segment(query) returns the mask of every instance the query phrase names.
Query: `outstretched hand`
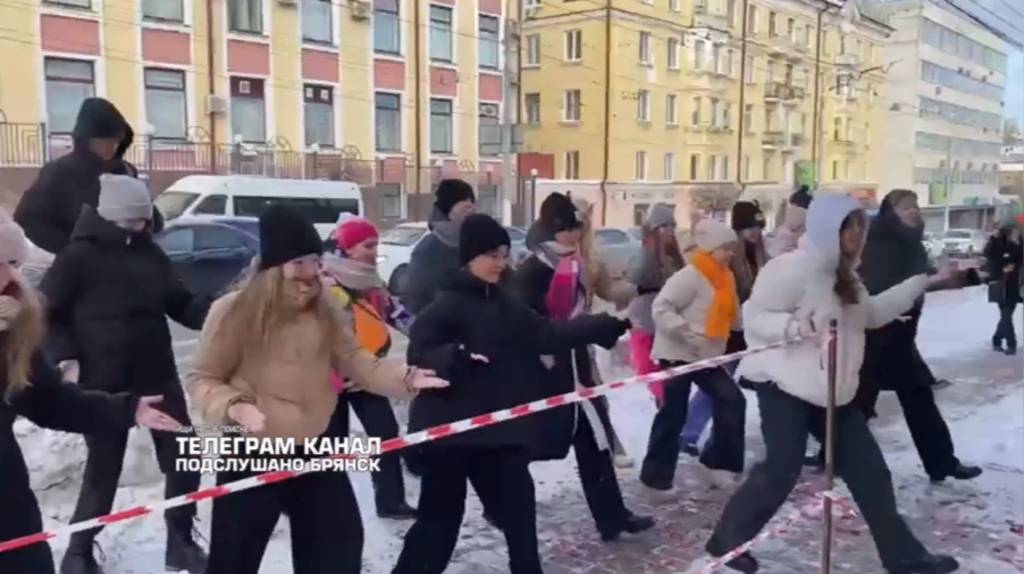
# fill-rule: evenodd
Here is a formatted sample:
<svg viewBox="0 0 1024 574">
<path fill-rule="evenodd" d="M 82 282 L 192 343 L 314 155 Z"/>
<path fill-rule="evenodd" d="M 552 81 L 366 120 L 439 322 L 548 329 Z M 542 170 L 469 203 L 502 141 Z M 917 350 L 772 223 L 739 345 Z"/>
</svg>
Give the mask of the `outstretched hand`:
<svg viewBox="0 0 1024 574">
<path fill-rule="evenodd" d="M 449 382 L 447 380 L 437 377 L 435 371 L 428 369 L 414 369 L 409 383 L 412 388 L 416 390 L 445 388 L 449 386 Z"/>
<path fill-rule="evenodd" d="M 163 400 L 163 396 L 158 395 L 156 396 L 145 396 L 140 398 L 135 413 L 135 420 L 138 425 L 142 427 L 158 431 L 173 432 L 179 431 L 183 425 L 172 417 L 157 409 L 153 405 L 159 403 Z"/>
</svg>

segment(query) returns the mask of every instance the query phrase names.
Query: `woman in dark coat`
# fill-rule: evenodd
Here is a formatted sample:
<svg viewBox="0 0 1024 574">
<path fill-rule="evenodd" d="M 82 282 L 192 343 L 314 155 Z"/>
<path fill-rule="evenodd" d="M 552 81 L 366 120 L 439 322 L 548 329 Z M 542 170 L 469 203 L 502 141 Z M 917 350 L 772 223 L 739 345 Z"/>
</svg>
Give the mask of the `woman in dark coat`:
<svg viewBox="0 0 1024 574">
<path fill-rule="evenodd" d="M 946 478 L 971 479 L 981 474 L 980 467 L 963 465 L 956 457 L 949 429 L 936 404 L 932 388 L 934 378 L 916 346 L 918 324 L 924 303 L 923 295 L 905 316 L 879 329 L 867 332 L 865 355 L 856 401 L 869 417 L 874 415 L 874 404 L 879 390 L 891 390 L 896 392 L 916 446 L 926 471 L 933 481 L 940 482 Z M 912 191 L 896 189 L 889 193 L 882 202 L 879 212 L 869 229 L 859 272 L 869 293 L 876 295 L 909 278 L 922 273 L 934 274 L 922 242 L 924 224 L 921 219 L 916 196 Z M 943 289 L 956 288 L 978 282 L 977 274 L 958 273 L 952 283 L 938 286 Z"/>
<path fill-rule="evenodd" d="M 24 416 L 41 427 L 70 432 L 125 432 L 137 422 L 154 430 L 174 431 L 181 427 L 177 422 L 152 407 L 161 397 L 143 397 L 84 390 L 76 385 L 63 382 L 60 373 L 37 348 L 43 337 L 43 314 L 34 292 L 18 275 L 16 269 L 26 259 L 27 249 L 22 231 L 5 214 L 0 217 L 0 506 L 3 510 L 3 518 L 0 522 L 0 542 L 40 532 L 43 528 L 41 513 L 30 483 L 27 467 L 12 427 L 17 416 Z M 43 542 L 0 554 L 0 572 L 7 574 L 54 574 L 54 564 L 49 544 Z"/>
<path fill-rule="evenodd" d="M 132 177 L 104 174 L 97 209 L 85 207 L 75 227 L 71 243 L 59 254 L 39 287 L 47 298 L 53 355 L 87 389 L 164 395 L 163 408 L 178 420 L 190 425 L 167 322 L 168 317 L 191 329 L 201 328 L 211 300 L 193 296 L 174 274 L 170 260 L 153 239 L 148 229 L 152 206 L 146 184 Z M 89 454 L 73 521 L 85 520 L 111 511 L 127 443 L 127 432 L 86 435 Z M 187 506 L 166 511 L 168 530 L 166 565 L 195 574 L 202 571 L 206 556 L 191 536 L 195 506 Z M 156 432 L 152 434 L 160 467 L 166 476 L 165 495 L 169 498 L 193 491 L 199 486 L 199 474 L 174 471 L 175 435 Z M 98 529 L 73 534 L 62 568 L 65 574 L 97 572 L 91 548 Z"/>
<path fill-rule="evenodd" d="M 460 239 L 460 259 L 464 267 L 413 322 L 408 353 L 409 364 L 430 369 L 451 383 L 448 389 L 423 391 L 412 402 L 409 431 L 417 431 L 521 404 L 535 399 L 539 355 L 593 343 L 611 348 L 629 324 L 607 315 L 583 316 L 571 321 L 549 323 L 507 293 L 498 285 L 508 261 L 509 235 L 499 224 L 487 215 L 471 215 L 463 224 Z M 394 573 L 436 574 L 445 570 L 455 546 L 464 514 L 467 479 L 474 479 L 480 496 L 494 496 L 490 506 L 498 510 L 509 550 L 509 570 L 514 574 L 542 572 L 537 544 L 534 486 L 528 468 L 533 416 L 498 423 L 429 443 L 423 448 L 424 472 L 416 522 L 408 533 Z"/>
<path fill-rule="evenodd" d="M 570 441 L 575 452 L 585 496 L 601 537 L 606 541 L 616 540 L 623 532 L 635 533 L 650 529 L 654 524 L 653 518 L 635 515 L 625 507 L 613 464 L 613 447 L 608 429 L 611 425 L 606 404 L 601 400 L 594 399 L 552 411 L 558 415 L 538 420 L 543 430 L 543 452 L 534 452 L 537 459 L 554 459 L 567 457 Z M 533 254 L 520 265 L 512 279 L 517 294 L 538 314 L 556 322 L 569 320 L 589 312 L 588 301 L 583 279 L 584 262 L 577 251 L 583 223 L 570 199 L 556 192 L 543 201 L 537 226 L 545 239 L 533 248 Z M 571 391 L 577 386 L 588 387 L 595 385 L 589 352 L 585 345 L 539 357 L 543 365 L 544 396 Z"/>
<path fill-rule="evenodd" d="M 1024 266 L 1024 240 L 1021 236 L 1021 232 L 1012 222 L 1001 227 L 998 233 L 989 240 L 984 253 L 987 263 L 991 283 L 990 292 L 990 302 L 997 304 L 1000 312 L 1000 318 L 992 339 L 993 349 L 998 352 L 1004 352 L 1009 355 L 1015 355 L 1017 351 L 1017 339 L 1013 321 L 1013 314 L 1018 304 L 1022 302 L 1021 289 L 1022 266 Z"/>
</svg>

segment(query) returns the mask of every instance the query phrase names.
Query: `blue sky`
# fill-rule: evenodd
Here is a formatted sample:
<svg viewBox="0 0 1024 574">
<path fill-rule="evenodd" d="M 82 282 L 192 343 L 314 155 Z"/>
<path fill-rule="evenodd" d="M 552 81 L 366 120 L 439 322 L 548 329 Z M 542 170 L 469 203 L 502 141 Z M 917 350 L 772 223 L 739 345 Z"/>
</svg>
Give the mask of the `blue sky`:
<svg viewBox="0 0 1024 574">
<path fill-rule="evenodd" d="M 1006 117 L 1016 119 L 1019 125 L 1024 119 L 1024 56 L 1019 51 L 1010 55 L 1008 59 L 1007 81 L 1006 88 L 1005 106 L 1004 110 Z"/>
</svg>

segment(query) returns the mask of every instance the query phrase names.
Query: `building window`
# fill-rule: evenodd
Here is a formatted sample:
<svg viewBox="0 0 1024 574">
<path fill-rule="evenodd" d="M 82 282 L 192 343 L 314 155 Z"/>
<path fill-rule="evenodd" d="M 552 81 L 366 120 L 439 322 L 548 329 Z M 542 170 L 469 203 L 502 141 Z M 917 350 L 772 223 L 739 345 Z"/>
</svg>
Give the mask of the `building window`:
<svg viewBox="0 0 1024 574">
<path fill-rule="evenodd" d="M 680 69 L 679 62 L 679 40 L 674 37 L 669 37 L 667 43 L 667 65 L 670 70 L 676 70 Z"/>
<path fill-rule="evenodd" d="M 736 9 L 736 0 L 727 0 L 726 5 L 726 18 L 728 26 L 731 27 L 735 25 Z"/>
<path fill-rule="evenodd" d="M 640 90 L 637 95 L 637 121 L 646 122 L 650 121 L 650 92 L 647 90 Z"/>
<path fill-rule="evenodd" d="M 184 71 L 153 69 L 145 69 L 144 74 L 146 113 L 147 122 L 154 127 L 153 137 L 160 139 L 186 139 L 187 123 L 185 79 Z"/>
<path fill-rule="evenodd" d="M 797 40 L 797 36 L 795 22 L 794 18 L 787 18 L 787 36 L 791 43 L 796 44 Z"/>
<path fill-rule="evenodd" d="M 144 19 L 166 22 L 173 22 L 180 23 L 184 21 L 183 0 L 143 0 L 142 5 L 142 14 Z M 86 6 L 89 4 L 89 0 L 85 0 Z"/>
<path fill-rule="evenodd" d="M 749 181 L 750 177 L 751 159 L 749 155 L 745 155 L 743 159 L 743 181 Z"/>
<path fill-rule="evenodd" d="M 716 180 L 717 174 L 718 163 L 717 162 L 717 156 L 712 154 L 709 157 L 706 167 L 706 180 L 711 181 Z"/>
<path fill-rule="evenodd" d="M 839 168 L 839 163 L 841 163 L 837 160 L 832 161 L 832 179 L 834 180 L 838 180 Z"/>
<path fill-rule="evenodd" d="M 762 169 L 762 180 L 767 181 L 771 181 L 771 158 L 766 156 L 763 160 Z"/>
<path fill-rule="evenodd" d="M 453 36 L 452 21 L 453 17 L 452 8 L 430 5 L 430 57 L 432 61 L 453 62 Z"/>
<path fill-rule="evenodd" d="M 301 23 L 303 39 L 309 41 L 326 44 L 333 44 L 332 21 L 333 6 L 329 0 L 301 0 Z"/>
<path fill-rule="evenodd" d="M 774 12 L 769 12 L 769 37 L 772 38 L 776 37 L 777 33 L 777 14 Z"/>
<path fill-rule="evenodd" d="M 666 97 L 666 124 L 672 126 L 678 125 L 677 104 L 677 94 L 668 94 Z"/>
<path fill-rule="evenodd" d="M 566 31 L 564 35 L 564 56 L 566 61 L 573 62 L 579 62 L 582 58 L 582 31 L 578 29 Z"/>
<path fill-rule="evenodd" d="M 453 153 L 453 104 L 451 100 L 445 99 L 430 99 L 430 144 L 432 153 Z"/>
<path fill-rule="evenodd" d="M 834 141 L 840 141 L 841 139 L 842 128 L 843 124 L 842 119 L 843 118 L 837 117 L 834 120 L 834 126 L 833 137 Z"/>
<path fill-rule="evenodd" d="M 479 20 L 479 64 L 481 68 L 496 69 L 499 67 L 499 18 L 491 16 L 480 15 Z"/>
<path fill-rule="evenodd" d="M 747 32 L 749 36 L 756 36 L 758 31 L 757 30 L 758 19 L 757 18 L 757 7 L 753 5 L 748 6 L 747 23 Z"/>
<path fill-rule="evenodd" d="M 755 79 L 755 68 L 756 62 L 754 56 L 748 54 L 746 57 L 745 74 L 745 79 L 746 83 L 750 84 L 754 83 Z"/>
<path fill-rule="evenodd" d="M 374 31 L 374 49 L 376 53 L 397 55 L 401 52 L 400 43 L 399 0 L 375 0 L 374 5 L 373 23 Z"/>
<path fill-rule="evenodd" d="M 720 45 L 716 44 L 712 44 L 711 57 L 711 61 L 712 71 L 716 73 L 720 73 L 722 69 L 721 62 L 721 49 Z"/>
<path fill-rule="evenodd" d="M 262 8 L 263 0 L 228 0 L 228 9 L 229 27 L 232 32 L 263 33 L 263 19 Z"/>
<path fill-rule="evenodd" d="M 651 56 L 651 36 L 650 32 L 642 31 L 639 34 L 639 51 L 638 55 L 640 64 L 649 65 L 652 63 Z"/>
<path fill-rule="evenodd" d="M 719 100 L 716 98 L 710 98 L 710 107 L 711 127 L 719 127 Z"/>
<path fill-rule="evenodd" d="M 231 119 L 233 136 L 240 136 L 244 142 L 262 143 L 266 141 L 266 115 L 264 99 L 264 81 L 260 79 L 240 78 L 231 78 Z"/>
<path fill-rule="evenodd" d="M 766 82 L 771 83 L 775 81 L 775 62 L 772 60 L 768 60 L 767 64 L 766 77 Z"/>
<path fill-rule="evenodd" d="M 488 103 L 481 103 L 479 107 L 479 123 L 478 132 L 479 154 L 483 156 L 493 156 L 500 153 L 501 141 L 501 126 L 499 122 L 499 108 L 498 104 Z"/>
<path fill-rule="evenodd" d="M 580 169 L 580 151 L 567 151 L 564 155 L 564 178 L 568 180 L 575 180 L 579 179 Z"/>
<path fill-rule="evenodd" d="M 331 147 L 335 146 L 333 108 L 333 94 L 330 86 L 304 85 L 304 110 L 305 140 L 307 147 L 316 144 L 323 147 Z"/>
<path fill-rule="evenodd" d="M 566 90 L 564 94 L 564 113 L 563 120 L 569 122 L 576 122 L 580 121 L 581 115 L 581 94 L 580 90 Z"/>
<path fill-rule="evenodd" d="M 61 5 L 70 6 L 81 8 L 91 8 L 91 0 L 46 0 L 46 3 Z"/>
<path fill-rule="evenodd" d="M 676 177 L 675 172 L 675 154 L 670 152 L 664 154 L 664 180 L 669 181 L 675 181 Z"/>
<path fill-rule="evenodd" d="M 647 153 L 644 151 L 637 151 L 635 157 L 635 179 L 641 181 L 647 179 Z"/>
<path fill-rule="evenodd" d="M 729 156 L 722 156 L 721 175 L 721 179 L 727 181 L 730 176 Z"/>
<path fill-rule="evenodd" d="M 745 104 L 744 108 L 744 132 L 747 134 L 752 134 L 754 130 L 753 127 L 753 110 L 754 106 L 751 104 Z"/>
<path fill-rule="evenodd" d="M 72 132 L 82 100 L 95 95 L 93 62 L 52 58 L 46 58 L 44 63 L 45 71 L 48 132 L 63 134 Z"/>
<path fill-rule="evenodd" d="M 700 40 L 694 41 L 694 69 L 701 70 L 705 69 L 705 43 Z"/>
<path fill-rule="evenodd" d="M 698 175 L 699 173 L 699 155 L 693 153 L 690 157 L 690 161 L 689 178 L 691 181 L 695 181 L 699 179 Z"/>
<path fill-rule="evenodd" d="M 669 0 L 669 9 L 672 11 L 677 12 L 681 11 L 681 4 L 680 0 Z"/>
<path fill-rule="evenodd" d="M 401 151 L 401 98 L 399 94 L 383 93 L 375 93 L 375 124 L 376 150 L 390 152 Z"/>
<path fill-rule="evenodd" d="M 694 127 L 699 127 L 701 124 L 701 98 L 696 96 L 693 100 L 693 109 L 691 117 L 691 125 Z"/>
<path fill-rule="evenodd" d="M 541 38 L 539 34 L 531 34 L 526 36 L 526 57 L 525 66 L 539 66 L 541 58 Z"/>
<path fill-rule="evenodd" d="M 537 125 L 541 123 L 541 97 L 539 93 L 530 93 L 525 95 L 525 100 L 526 120 L 528 124 Z"/>
<path fill-rule="evenodd" d="M 725 75 L 731 78 L 733 74 L 733 61 L 735 57 L 735 51 L 731 49 L 727 51 L 725 62 L 724 60 L 723 72 Z"/>
<path fill-rule="evenodd" d="M 723 128 L 727 130 L 731 129 L 731 102 L 723 102 Z"/>
</svg>

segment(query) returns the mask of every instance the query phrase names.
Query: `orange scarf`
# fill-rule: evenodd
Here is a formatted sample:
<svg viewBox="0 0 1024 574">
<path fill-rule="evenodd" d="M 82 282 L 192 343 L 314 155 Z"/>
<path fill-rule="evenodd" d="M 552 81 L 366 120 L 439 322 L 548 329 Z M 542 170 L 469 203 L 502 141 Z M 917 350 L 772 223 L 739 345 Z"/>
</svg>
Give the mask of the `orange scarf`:
<svg viewBox="0 0 1024 574">
<path fill-rule="evenodd" d="M 696 250 L 692 259 L 692 263 L 703 276 L 711 283 L 714 293 L 712 302 L 706 322 L 705 332 L 707 337 L 717 339 L 727 339 L 730 333 L 730 329 L 736 317 L 737 305 L 737 298 L 734 277 L 728 266 L 723 265 L 714 259 L 707 251 Z"/>
</svg>

